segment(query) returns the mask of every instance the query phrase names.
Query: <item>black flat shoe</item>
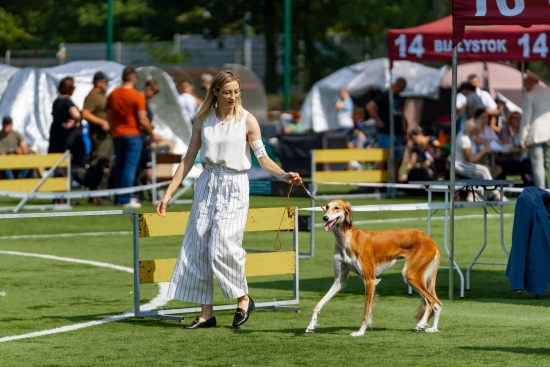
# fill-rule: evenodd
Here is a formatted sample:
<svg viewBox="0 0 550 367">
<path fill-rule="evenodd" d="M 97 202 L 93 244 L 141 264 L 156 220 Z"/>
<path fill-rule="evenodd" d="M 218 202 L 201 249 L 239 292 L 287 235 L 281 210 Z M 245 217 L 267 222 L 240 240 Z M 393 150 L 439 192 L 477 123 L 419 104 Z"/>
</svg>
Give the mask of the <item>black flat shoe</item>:
<svg viewBox="0 0 550 367">
<path fill-rule="evenodd" d="M 183 327 L 186 329 L 191 329 L 204 328 L 215 327 L 216 325 L 216 319 L 214 316 L 204 321 L 200 321 L 198 316 L 191 324 Z"/>
<path fill-rule="evenodd" d="M 245 323 L 248 319 L 251 311 L 255 309 L 255 305 L 253 300 L 249 296 L 249 302 L 247 310 L 245 310 L 241 308 L 237 308 L 234 318 L 233 323 L 233 327 L 237 327 L 240 326 Z"/>
</svg>

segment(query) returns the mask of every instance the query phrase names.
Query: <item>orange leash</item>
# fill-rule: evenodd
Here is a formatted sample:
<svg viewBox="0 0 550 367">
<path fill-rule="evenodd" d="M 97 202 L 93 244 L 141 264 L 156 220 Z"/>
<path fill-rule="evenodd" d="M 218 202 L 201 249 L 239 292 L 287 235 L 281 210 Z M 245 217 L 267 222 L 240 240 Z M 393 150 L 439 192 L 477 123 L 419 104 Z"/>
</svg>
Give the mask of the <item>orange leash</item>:
<svg viewBox="0 0 550 367">
<path fill-rule="evenodd" d="M 284 210 L 277 233 L 274 244 L 274 249 L 278 251 L 282 248 L 282 244 L 280 238 L 281 229 L 285 214 L 285 211 L 289 208 L 288 204 L 290 199 L 290 195 L 294 185 L 292 182 L 288 192 Z M 318 202 L 304 185 L 303 182 L 301 185 L 311 199 L 314 200 L 317 205 L 324 211 L 326 211 L 324 207 Z M 297 213 L 294 214 L 297 215 Z"/>
<path fill-rule="evenodd" d="M 287 211 L 291 192 L 294 185 L 292 182 L 291 185 L 287 195 L 287 198 L 285 204 L 285 208 L 282 215 L 280 223 L 275 240 L 274 245 L 274 249 L 278 251 L 282 248 L 282 244 L 280 238 L 281 229 L 285 214 L 285 211 Z M 297 213 L 294 214 L 297 215 Z"/>
</svg>

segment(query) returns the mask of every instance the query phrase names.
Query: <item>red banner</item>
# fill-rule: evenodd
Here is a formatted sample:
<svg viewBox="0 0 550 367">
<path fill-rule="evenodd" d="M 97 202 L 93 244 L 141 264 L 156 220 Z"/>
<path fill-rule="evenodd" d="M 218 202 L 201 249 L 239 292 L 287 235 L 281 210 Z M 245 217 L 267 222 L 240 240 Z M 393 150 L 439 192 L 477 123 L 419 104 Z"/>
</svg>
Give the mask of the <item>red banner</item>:
<svg viewBox="0 0 550 367">
<path fill-rule="evenodd" d="M 458 44 L 464 37 L 464 27 L 472 25 L 519 25 L 527 27 L 533 25 L 550 24 L 550 0 L 452 0 L 453 29 L 453 45 Z"/>
<path fill-rule="evenodd" d="M 466 27 L 464 38 L 458 45 L 457 49 L 460 61 L 550 61 L 550 26 L 534 25 L 528 28 L 510 25 L 501 25 L 499 26 L 472 26 Z M 448 16 L 433 22 L 406 29 L 392 29 L 388 31 L 388 52 L 390 60 L 409 60 L 418 62 L 427 61 L 451 61 L 453 45 L 451 39 L 453 27 L 452 17 Z"/>
</svg>

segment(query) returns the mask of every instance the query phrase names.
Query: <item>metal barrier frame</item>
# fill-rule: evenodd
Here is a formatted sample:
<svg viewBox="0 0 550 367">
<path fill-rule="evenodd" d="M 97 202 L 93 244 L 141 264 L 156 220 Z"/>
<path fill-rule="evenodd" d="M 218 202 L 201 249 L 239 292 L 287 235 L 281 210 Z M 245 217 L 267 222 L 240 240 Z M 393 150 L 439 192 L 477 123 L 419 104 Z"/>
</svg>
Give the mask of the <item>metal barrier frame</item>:
<svg viewBox="0 0 550 367">
<path fill-rule="evenodd" d="M 141 311 L 140 293 L 139 264 L 139 220 L 133 220 L 133 240 L 134 252 L 133 256 L 134 268 L 134 316 L 140 318 L 149 318 L 164 319 L 181 321 L 185 318 L 182 316 L 174 316 L 174 314 L 182 314 L 202 311 L 200 307 L 192 307 L 172 309 L 167 309 L 147 311 Z M 294 207 L 293 251 L 295 252 L 295 272 L 293 276 L 293 298 L 289 300 L 276 300 L 265 302 L 259 302 L 255 303 L 256 308 L 300 312 L 300 307 L 291 307 L 289 306 L 299 304 L 299 263 L 298 216 L 298 208 Z M 224 310 L 235 309 L 235 305 L 216 305 L 213 310 Z"/>
</svg>

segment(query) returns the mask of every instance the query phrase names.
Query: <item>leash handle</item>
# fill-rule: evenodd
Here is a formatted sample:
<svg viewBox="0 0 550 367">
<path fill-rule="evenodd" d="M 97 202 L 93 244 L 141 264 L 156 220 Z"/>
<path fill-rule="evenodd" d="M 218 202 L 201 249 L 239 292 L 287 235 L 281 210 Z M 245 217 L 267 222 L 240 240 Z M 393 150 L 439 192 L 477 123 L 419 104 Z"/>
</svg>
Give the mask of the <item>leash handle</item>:
<svg viewBox="0 0 550 367">
<path fill-rule="evenodd" d="M 311 199 L 314 200 L 317 205 L 324 211 L 326 211 L 326 210 L 314 197 L 306 187 L 303 183 L 301 185 Z"/>
</svg>

